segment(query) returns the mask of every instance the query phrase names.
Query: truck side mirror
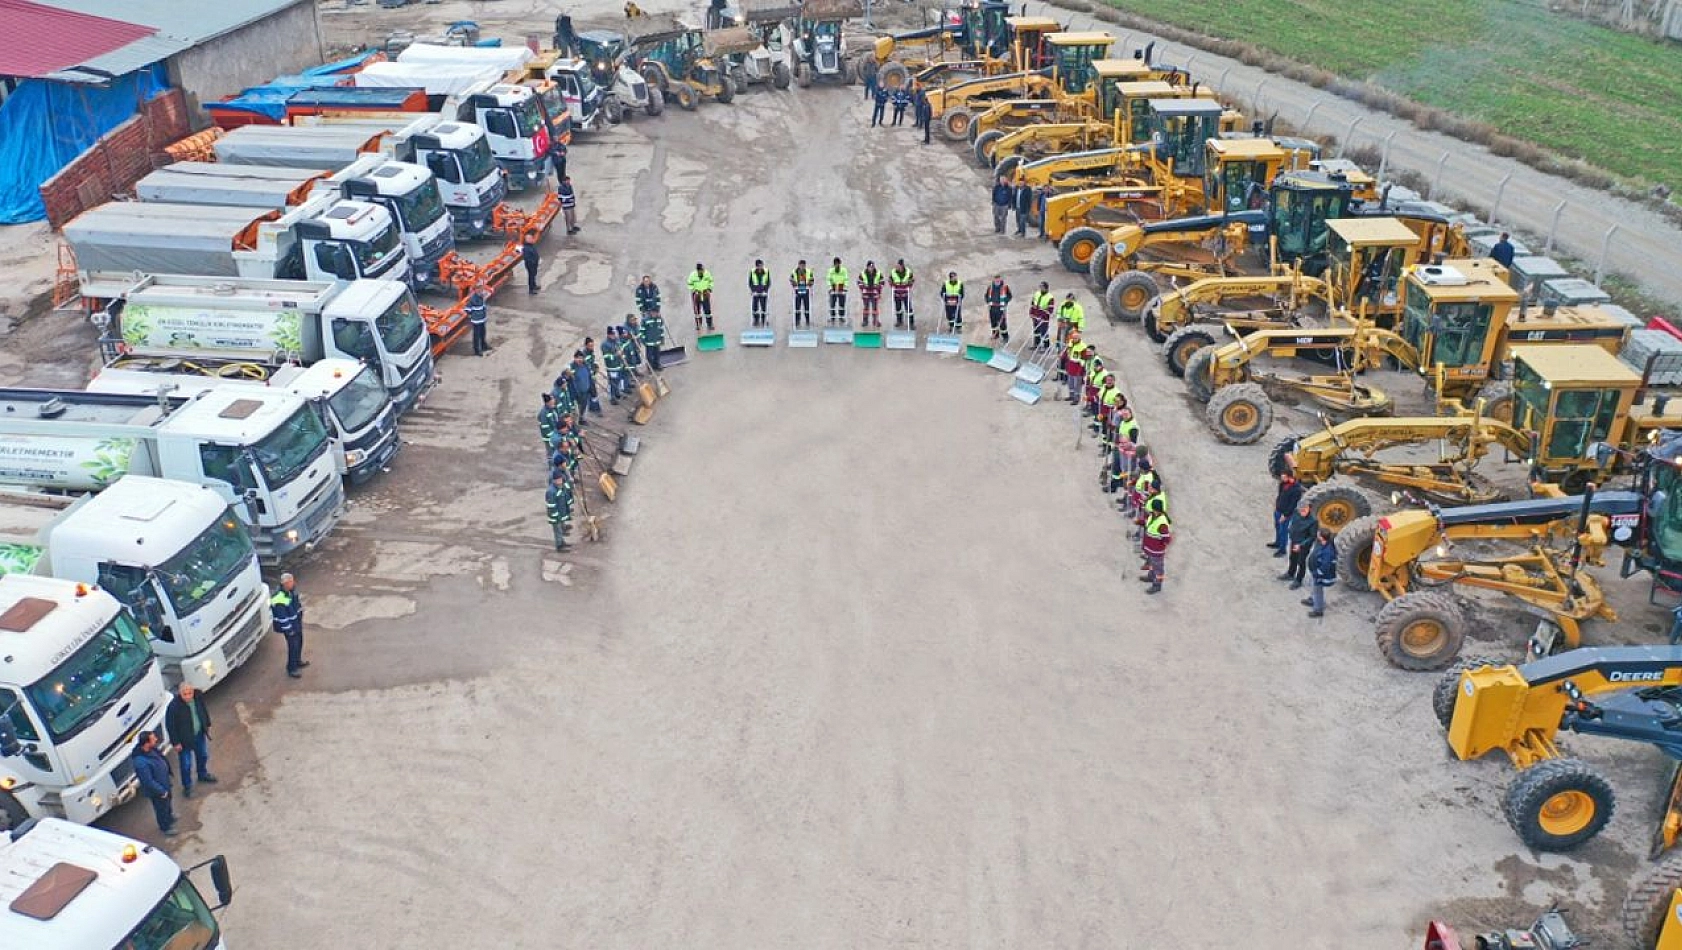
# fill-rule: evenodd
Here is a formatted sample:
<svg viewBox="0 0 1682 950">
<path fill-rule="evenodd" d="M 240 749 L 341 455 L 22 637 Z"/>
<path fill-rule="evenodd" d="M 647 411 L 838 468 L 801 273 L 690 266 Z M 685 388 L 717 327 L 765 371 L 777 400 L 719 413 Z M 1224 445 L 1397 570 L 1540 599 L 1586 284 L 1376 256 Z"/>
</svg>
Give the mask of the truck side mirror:
<svg viewBox="0 0 1682 950">
<path fill-rule="evenodd" d="M 231 882 L 231 876 L 226 858 L 221 854 L 186 869 L 189 875 L 208 866 L 213 887 L 217 896 L 218 903 L 209 909 L 214 912 L 222 909 L 230 904 L 235 891 Z"/>
</svg>

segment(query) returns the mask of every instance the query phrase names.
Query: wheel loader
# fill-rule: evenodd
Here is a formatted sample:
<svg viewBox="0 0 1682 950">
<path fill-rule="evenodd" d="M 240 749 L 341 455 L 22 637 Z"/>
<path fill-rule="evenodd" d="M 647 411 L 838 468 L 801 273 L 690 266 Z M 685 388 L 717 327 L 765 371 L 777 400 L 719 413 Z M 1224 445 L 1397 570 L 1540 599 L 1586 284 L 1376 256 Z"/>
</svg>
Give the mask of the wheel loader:
<svg viewBox="0 0 1682 950">
<path fill-rule="evenodd" d="M 730 11 L 710 6 L 706 14 L 710 45 L 725 46 L 723 39 L 712 39 L 714 32 L 736 29 L 746 30 L 752 40 L 731 40 L 733 49 L 727 54 L 730 63 L 729 71 L 739 91 L 751 85 L 768 85 L 778 89 L 787 89 L 792 81 L 792 71 L 788 62 L 788 38 L 791 32 L 789 25 L 799 14 L 800 6 L 780 0 L 743 3 L 739 10 Z"/>
<path fill-rule="evenodd" d="M 928 89 L 926 94 L 935 125 L 949 141 L 966 141 L 975 115 L 998 101 L 1027 98 L 1054 99 L 1060 96 L 1082 97 L 1094 82 L 1093 62 L 1102 58 L 1114 42 L 1114 37 L 1104 32 L 1055 32 L 1061 28 L 1054 21 L 1021 17 L 1038 32 L 1015 31 L 1014 53 L 1022 63 L 1047 58 L 1048 66 L 974 78 Z M 1047 22 L 1052 32 L 1044 32 Z"/>
<path fill-rule="evenodd" d="M 659 89 L 665 99 L 674 100 L 683 110 L 694 111 L 702 99 L 709 98 L 724 104 L 731 102 L 736 91 L 733 81 L 720 63 L 706 53 L 703 31 L 667 18 L 644 17 L 629 21 L 632 60 L 637 70 L 650 85 Z"/>
<path fill-rule="evenodd" d="M 852 84 L 858 80 L 855 64 L 846 56 L 844 21 L 864 15 L 861 0 L 807 0 L 801 7 L 800 17 L 795 26 L 793 79 L 802 87 L 807 87 L 818 81 Z"/>
</svg>

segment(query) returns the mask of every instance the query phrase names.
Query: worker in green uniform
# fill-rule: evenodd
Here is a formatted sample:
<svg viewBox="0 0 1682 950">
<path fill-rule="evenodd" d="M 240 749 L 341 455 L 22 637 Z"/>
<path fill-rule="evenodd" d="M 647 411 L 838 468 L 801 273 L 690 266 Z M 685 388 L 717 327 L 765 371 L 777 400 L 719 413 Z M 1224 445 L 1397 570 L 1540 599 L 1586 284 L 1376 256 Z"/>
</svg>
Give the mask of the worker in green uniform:
<svg viewBox="0 0 1682 950">
<path fill-rule="evenodd" d="M 691 294 L 696 334 L 701 332 L 703 317 L 709 333 L 713 328 L 712 303 L 712 293 L 714 286 L 714 276 L 705 269 L 704 265 L 698 262 L 694 271 L 687 277 L 687 288 Z"/>
<path fill-rule="evenodd" d="M 556 551 L 566 551 L 571 547 L 565 538 L 571 521 L 574 502 L 574 490 L 566 477 L 561 474 L 554 474 L 546 493 L 546 502 L 548 519 L 551 526 Z"/>
</svg>

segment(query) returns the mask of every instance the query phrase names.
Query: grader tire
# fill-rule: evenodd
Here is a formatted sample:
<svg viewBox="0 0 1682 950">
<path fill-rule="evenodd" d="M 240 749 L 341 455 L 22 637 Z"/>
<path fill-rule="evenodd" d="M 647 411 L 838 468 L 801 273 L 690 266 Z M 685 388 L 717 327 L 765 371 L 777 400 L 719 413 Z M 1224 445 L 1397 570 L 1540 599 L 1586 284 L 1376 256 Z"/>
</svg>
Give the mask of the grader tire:
<svg viewBox="0 0 1682 950">
<path fill-rule="evenodd" d="M 1468 621 L 1458 602 L 1446 591 L 1412 591 L 1386 603 L 1377 616 L 1375 635 L 1378 648 L 1387 661 L 1398 668 L 1416 671 L 1440 670 L 1448 666 L 1457 656 L 1466 636 Z"/>
<path fill-rule="evenodd" d="M 1432 701 L 1433 712 L 1442 727 L 1447 730 L 1451 723 L 1460 685 L 1462 675 L 1465 671 L 1486 667 L 1503 665 L 1503 661 L 1487 657 L 1460 658 L 1443 671 L 1433 690 Z"/>
<path fill-rule="evenodd" d="M 672 82 L 672 89 L 678 105 L 686 111 L 696 111 L 700 100 L 700 95 L 696 87 L 685 81 Z"/>
<path fill-rule="evenodd" d="M 786 63 L 779 62 L 773 64 L 771 78 L 772 86 L 778 90 L 787 90 L 792 82 L 789 68 Z"/>
<path fill-rule="evenodd" d="M 1180 328 L 1168 335 L 1162 345 L 1162 352 L 1168 368 L 1174 375 L 1183 377 L 1186 372 L 1189 359 L 1199 350 L 1206 348 L 1214 348 L 1216 341 L 1215 331 L 1197 324 Z"/>
<path fill-rule="evenodd" d="M 1246 382 L 1224 387 L 1215 393 L 1206 409 L 1206 419 L 1218 438 L 1224 443 L 1238 445 L 1253 444 L 1265 434 L 1273 421 L 1274 406 L 1260 384 Z"/>
<path fill-rule="evenodd" d="M 980 167 L 986 169 L 992 167 L 991 151 L 994 144 L 1005 134 L 1002 130 L 990 129 L 976 137 L 972 145 L 972 151 Z"/>
<path fill-rule="evenodd" d="M 1538 851 L 1560 852 L 1573 849 L 1598 834 L 1609 821 L 1615 808 L 1615 794 L 1608 780 L 1585 762 L 1571 758 L 1544 760 L 1520 772 L 1505 792 L 1502 811 L 1509 825 L 1526 845 Z"/>
<path fill-rule="evenodd" d="M 1163 298 L 1159 295 L 1151 300 L 1146 306 L 1144 313 L 1141 319 L 1141 327 L 1148 339 L 1158 344 L 1165 343 L 1168 334 L 1162 331 L 1159 321 L 1159 316 Z"/>
<path fill-rule="evenodd" d="M 1288 456 L 1296 451 L 1298 439 L 1294 436 L 1283 439 L 1276 443 L 1269 453 L 1267 467 L 1269 476 L 1274 479 L 1293 469 Z"/>
<path fill-rule="evenodd" d="M 1187 386 L 1193 397 L 1202 403 L 1207 403 L 1213 396 L 1215 391 L 1212 372 L 1212 365 L 1216 349 L 1206 346 L 1195 350 L 1185 364 L 1183 376 Z"/>
<path fill-rule="evenodd" d="M 849 86 L 854 85 L 859 81 L 860 71 L 858 67 L 858 63 L 854 60 L 847 60 L 842 63 L 841 73 L 841 77 L 844 84 Z"/>
<path fill-rule="evenodd" d="M 1086 273 L 1093 255 L 1099 247 L 1104 246 L 1106 239 L 1103 231 L 1090 227 L 1077 227 L 1067 232 L 1059 243 L 1059 255 L 1063 266 L 1070 271 L 1076 273 Z"/>
<path fill-rule="evenodd" d="M 1336 562 L 1340 580 L 1345 588 L 1355 591 L 1363 592 L 1371 590 L 1367 574 L 1379 517 L 1368 515 L 1349 522 L 1335 537 Z"/>
<path fill-rule="evenodd" d="M 880 67 L 878 73 L 878 84 L 884 89 L 891 91 L 897 90 L 910 84 L 910 70 L 900 62 L 887 62 Z"/>
<path fill-rule="evenodd" d="M 973 114 L 966 109 L 955 109 L 944 114 L 940 120 L 940 129 L 944 137 L 952 141 L 962 142 L 967 141 L 968 130 L 973 120 Z"/>
<path fill-rule="evenodd" d="M 1490 381 L 1484 385 L 1478 395 L 1483 403 L 1483 413 L 1486 417 L 1508 424 L 1512 424 L 1516 403 L 1513 388 L 1510 381 Z"/>
<path fill-rule="evenodd" d="M 664 109 L 665 101 L 665 95 L 659 88 L 651 85 L 649 89 L 649 100 L 645 108 L 646 115 L 653 117 L 661 115 Z"/>
<path fill-rule="evenodd" d="M 1355 486 L 1335 481 L 1329 481 L 1315 486 L 1302 495 L 1302 502 L 1310 505 L 1319 527 L 1327 530 L 1336 536 L 1351 522 L 1372 515 L 1372 508 L 1369 498 Z"/>
<path fill-rule="evenodd" d="M 1674 893 L 1678 887 L 1682 887 L 1682 856 L 1674 856 L 1653 867 L 1636 881 L 1627 894 L 1622 906 L 1621 919 L 1623 930 L 1633 946 L 1648 948 L 1658 946 L 1659 935 L 1667 922 Z"/>
<path fill-rule="evenodd" d="M 994 166 L 993 172 L 995 180 L 1001 177 L 1010 180 L 1022 163 L 1021 156 L 1006 156 Z"/>
<path fill-rule="evenodd" d="M 1140 321 L 1146 307 L 1160 292 L 1155 279 L 1151 274 L 1136 270 L 1130 270 L 1122 273 L 1109 282 L 1104 297 L 1106 312 L 1113 321 L 1132 323 Z"/>
<path fill-rule="evenodd" d="M 1110 253 L 1110 247 L 1107 239 L 1097 248 L 1088 264 L 1087 277 L 1089 286 L 1096 290 L 1104 289 L 1108 282 L 1108 264 Z"/>
</svg>

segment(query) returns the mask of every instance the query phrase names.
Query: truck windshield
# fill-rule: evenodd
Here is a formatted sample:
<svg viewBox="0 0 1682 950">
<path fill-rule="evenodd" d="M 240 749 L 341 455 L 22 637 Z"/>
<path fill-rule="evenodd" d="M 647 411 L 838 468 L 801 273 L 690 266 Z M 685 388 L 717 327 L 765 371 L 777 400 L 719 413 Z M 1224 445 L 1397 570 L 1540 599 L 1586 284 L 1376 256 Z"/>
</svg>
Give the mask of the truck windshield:
<svg viewBox="0 0 1682 950">
<path fill-rule="evenodd" d="M 254 446 L 253 450 L 265 480 L 271 489 L 276 489 L 290 482 L 312 461 L 326 449 L 328 442 L 327 432 L 319 414 L 309 406 L 301 406 L 288 420 Z"/>
<path fill-rule="evenodd" d="M 206 950 L 216 944 L 220 929 L 207 904 L 186 876 L 182 875 L 174 886 L 134 929 L 113 950 Z"/>
<path fill-rule="evenodd" d="M 348 385 L 327 400 L 331 409 L 346 434 L 359 432 L 375 420 L 390 402 L 386 389 L 370 370 L 365 367 L 353 376 Z"/>
<path fill-rule="evenodd" d="M 464 183 L 478 183 L 495 170 L 496 166 L 487 138 L 482 135 L 472 145 L 463 149 L 458 152 Z"/>
<path fill-rule="evenodd" d="M 514 105 L 511 110 L 516 119 L 519 129 L 519 138 L 532 138 L 544 123 L 536 97 L 531 97 L 523 100 Z"/>
<path fill-rule="evenodd" d="M 424 231 L 442 218 L 445 212 L 437 182 L 434 177 L 406 196 L 397 197 L 394 202 L 403 228 L 410 233 L 418 233 Z"/>
<path fill-rule="evenodd" d="M 371 241 L 354 243 L 357 249 L 361 276 L 367 277 L 376 275 L 384 270 L 389 259 L 399 246 L 399 236 L 396 227 L 389 227 Z"/>
<path fill-rule="evenodd" d="M 399 357 L 407 353 L 425 330 L 412 296 L 405 294 L 375 320 L 375 326 L 386 352 Z"/>
<path fill-rule="evenodd" d="M 97 634 L 77 649 L 52 672 L 26 689 L 29 699 L 54 740 L 64 741 L 95 721 L 108 705 L 115 702 L 131 684 L 143 675 L 151 662 L 150 645 L 127 610 L 123 610 Z"/>
<path fill-rule="evenodd" d="M 254 546 L 243 524 L 229 509 L 181 551 L 158 566 L 156 572 L 178 617 L 187 617 L 225 588 L 235 574 L 244 569 L 254 559 Z"/>
</svg>

